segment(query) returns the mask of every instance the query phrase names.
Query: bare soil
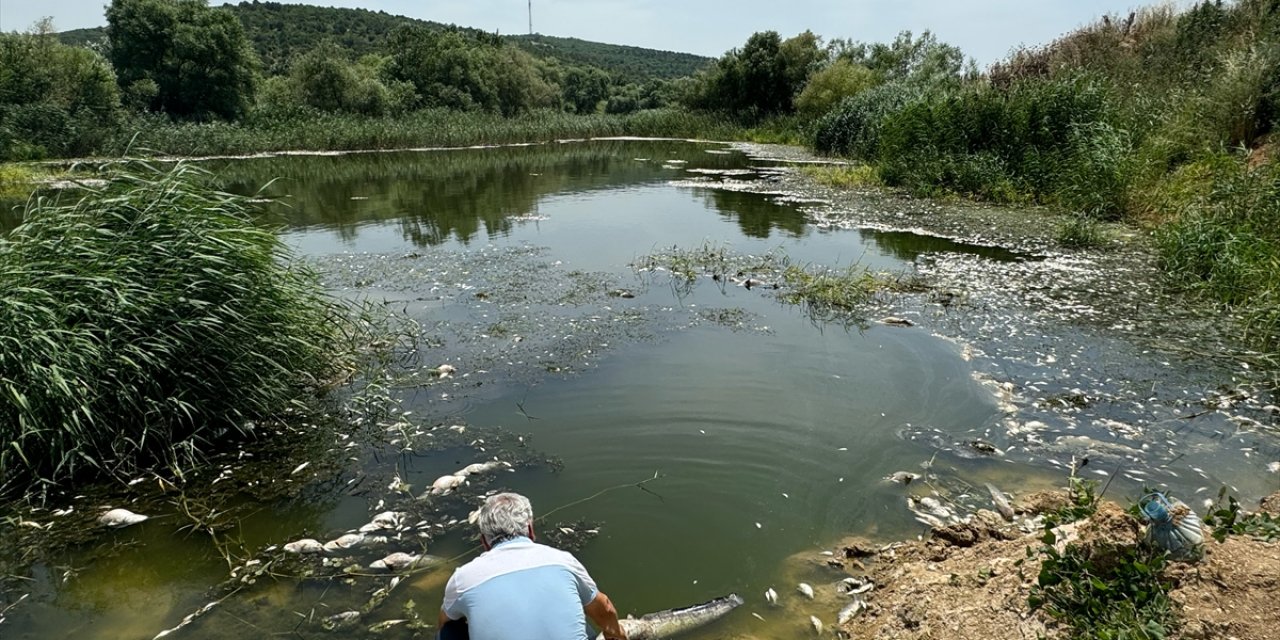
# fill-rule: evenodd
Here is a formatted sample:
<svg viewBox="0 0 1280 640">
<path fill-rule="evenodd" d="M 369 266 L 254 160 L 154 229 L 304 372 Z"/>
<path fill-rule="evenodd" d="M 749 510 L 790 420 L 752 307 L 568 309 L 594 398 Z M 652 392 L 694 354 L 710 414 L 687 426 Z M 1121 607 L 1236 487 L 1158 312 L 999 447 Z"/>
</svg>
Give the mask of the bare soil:
<svg viewBox="0 0 1280 640">
<path fill-rule="evenodd" d="M 928 539 L 880 547 L 862 539 L 845 540 L 838 555 L 856 573 L 866 573 L 877 586 L 868 596 L 868 610 L 841 627 L 843 637 L 854 639 L 904 640 L 949 639 L 1000 640 L 1070 637 L 1071 630 L 1043 613 L 1030 610 L 1027 600 L 1039 572 L 1040 531 L 1026 533 L 989 512 L 980 512 L 970 523 L 935 530 Z M 1182 627 L 1169 637 L 1173 640 L 1280 640 L 1280 544 L 1233 536 L 1220 544 L 1209 538 L 1203 559 L 1193 564 L 1172 564 L 1166 574 L 1176 585 L 1172 593 Z M 1108 547 L 1138 544 L 1142 526 L 1115 504 L 1105 503 L 1092 518 L 1060 528 L 1059 544 L 1078 544 L 1098 558 L 1105 558 Z M 1033 513 L 1064 504 L 1063 494 L 1039 493 L 1027 496 L 1017 506 L 1019 511 Z M 1279 492 L 1263 501 L 1264 506 L 1280 507 Z"/>
</svg>

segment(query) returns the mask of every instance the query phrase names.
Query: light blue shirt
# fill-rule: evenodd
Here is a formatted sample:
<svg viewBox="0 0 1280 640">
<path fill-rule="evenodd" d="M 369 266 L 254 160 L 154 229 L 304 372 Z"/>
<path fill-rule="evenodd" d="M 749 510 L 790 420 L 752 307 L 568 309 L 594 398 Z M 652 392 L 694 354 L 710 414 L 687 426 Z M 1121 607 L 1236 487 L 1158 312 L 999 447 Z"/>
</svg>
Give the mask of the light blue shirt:
<svg viewBox="0 0 1280 640">
<path fill-rule="evenodd" d="M 579 561 L 569 553 L 536 543 L 525 537 L 518 537 L 501 543 L 455 571 L 447 583 L 442 610 L 452 620 L 467 618 L 470 638 L 474 640 L 580 640 L 590 637 L 583 608 L 594 599 L 598 591 L 596 584 Z"/>
</svg>

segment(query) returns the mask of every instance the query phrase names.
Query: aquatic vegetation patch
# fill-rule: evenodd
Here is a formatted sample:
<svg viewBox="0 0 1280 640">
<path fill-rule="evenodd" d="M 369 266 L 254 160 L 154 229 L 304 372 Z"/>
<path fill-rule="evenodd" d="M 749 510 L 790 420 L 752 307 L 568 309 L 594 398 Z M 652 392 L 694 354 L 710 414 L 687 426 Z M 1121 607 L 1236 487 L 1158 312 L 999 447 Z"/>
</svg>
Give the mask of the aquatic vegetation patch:
<svg viewBox="0 0 1280 640">
<path fill-rule="evenodd" d="M 7 292 L 0 304 L 0 420 L 0 463 L 6 492 L 38 480 L 46 487 L 86 472 L 127 478 L 137 467 L 157 462 L 174 469 L 191 468 L 204 454 L 258 435 L 253 422 L 341 383 L 355 371 L 360 328 L 349 320 L 348 308 L 327 298 L 310 270 L 295 261 L 272 231 L 254 226 L 246 199 L 208 190 L 203 171 L 182 163 L 166 171 L 139 164 L 114 168 L 105 187 L 85 187 L 57 198 L 35 198 L 26 209 L 23 224 L 0 243 L 0 289 Z"/>
<path fill-rule="evenodd" d="M 772 252 L 761 255 L 739 254 L 710 243 L 693 249 L 682 249 L 678 247 L 645 256 L 633 261 L 632 266 L 638 273 L 652 275 L 667 273 L 676 288 L 687 290 L 709 277 L 718 287 L 738 286 L 748 290 L 757 289 L 773 292 L 781 302 L 802 307 L 809 316 L 818 321 L 847 321 L 859 319 L 876 304 L 882 303 L 882 294 L 924 292 L 929 288 L 925 281 L 908 273 L 875 273 L 857 263 L 841 268 L 797 264 L 784 254 Z"/>
<path fill-rule="evenodd" d="M 802 167 L 801 171 L 811 177 L 820 184 L 825 186 L 843 188 L 847 189 L 877 187 L 883 184 L 875 167 L 867 164 L 858 165 L 833 165 L 829 166 L 819 165 Z"/>
</svg>

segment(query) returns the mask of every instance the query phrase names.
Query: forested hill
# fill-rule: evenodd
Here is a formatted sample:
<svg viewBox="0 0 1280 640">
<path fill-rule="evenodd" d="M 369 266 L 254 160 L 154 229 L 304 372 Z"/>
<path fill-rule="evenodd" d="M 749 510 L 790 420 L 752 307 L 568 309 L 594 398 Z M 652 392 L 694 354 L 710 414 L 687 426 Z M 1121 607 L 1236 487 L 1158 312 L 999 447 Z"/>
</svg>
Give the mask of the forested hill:
<svg viewBox="0 0 1280 640">
<path fill-rule="evenodd" d="M 618 74 L 626 78 L 639 79 L 659 78 L 668 79 L 691 75 L 713 60 L 695 54 L 670 52 L 623 45 L 604 44 L 579 39 L 540 35 L 519 35 L 506 37 L 531 54 L 540 57 L 554 57 L 571 64 L 595 66 Z"/>
<path fill-rule="evenodd" d="M 362 9 L 337 8 L 255 1 L 223 5 L 241 20 L 268 75 L 284 74 L 295 55 L 312 50 L 321 40 L 331 40 L 352 51 L 356 57 L 377 51 L 391 31 L 402 24 L 415 24 L 444 29 L 444 24 Z M 506 36 L 514 43 L 537 57 L 556 58 L 570 64 L 595 66 L 630 80 L 688 76 L 711 60 L 697 55 L 591 42 L 577 39 L 537 35 Z M 105 28 L 71 30 L 60 34 L 62 41 L 72 45 L 82 45 L 105 40 Z"/>
</svg>

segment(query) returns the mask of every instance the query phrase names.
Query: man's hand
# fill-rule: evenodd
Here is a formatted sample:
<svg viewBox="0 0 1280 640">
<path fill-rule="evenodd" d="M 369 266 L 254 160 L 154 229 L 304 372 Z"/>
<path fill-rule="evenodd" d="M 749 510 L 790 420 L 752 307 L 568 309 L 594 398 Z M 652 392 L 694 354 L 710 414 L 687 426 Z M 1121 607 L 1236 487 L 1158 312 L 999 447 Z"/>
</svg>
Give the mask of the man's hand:
<svg viewBox="0 0 1280 640">
<path fill-rule="evenodd" d="M 600 630 L 607 640 L 627 640 L 627 636 L 618 619 L 616 609 L 607 595 L 602 592 L 597 592 L 595 598 L 584 607 L 585 614 Z"/>
</svg>

